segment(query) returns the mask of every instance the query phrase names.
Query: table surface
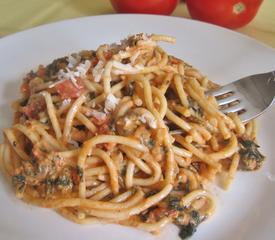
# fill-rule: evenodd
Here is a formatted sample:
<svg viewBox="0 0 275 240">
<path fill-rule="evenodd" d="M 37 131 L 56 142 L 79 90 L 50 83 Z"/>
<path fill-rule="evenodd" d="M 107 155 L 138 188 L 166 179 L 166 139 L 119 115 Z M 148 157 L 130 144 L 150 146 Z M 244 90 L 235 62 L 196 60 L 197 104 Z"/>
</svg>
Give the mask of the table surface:
<svg viewBox="0 0 275 240">
<path fill-rule="evenodd" d="M 39 25 L 40 25 L 61 20 L 79 17 L 114 13 L 109 0 L 42 0 L 0 0 L 0 37 Z M 265 44 L 275 48 L 275 0 L 264 0 L 262 5 L 255 19 L 251 23 L 237 31 L 256 39 Z M 190 18 L 187 10 L 185 4 L 181 3 L 177 8 L 173 14 L 174 16 Z"/>
</svg>

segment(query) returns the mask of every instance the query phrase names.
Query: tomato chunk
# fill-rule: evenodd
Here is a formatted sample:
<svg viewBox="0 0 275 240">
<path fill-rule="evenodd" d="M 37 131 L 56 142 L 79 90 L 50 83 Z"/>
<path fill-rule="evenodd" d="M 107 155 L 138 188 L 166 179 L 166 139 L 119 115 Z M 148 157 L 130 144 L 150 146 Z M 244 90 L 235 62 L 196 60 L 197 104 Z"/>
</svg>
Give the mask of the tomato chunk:
<svg viewBox="0 0 275 240">
<path fill-rule="evenodd" d="M 57 91 L 58 92 L 62 99 L 66 99 L 70 98 L 72 99 L 77 98 L 85 91 L 85 87 L 81 79 L 77 79 L 77 86 L 73 84 L 73 82 L 69 80 L 66 80 L 56 85 L 55 87 Z"/>
</svg>

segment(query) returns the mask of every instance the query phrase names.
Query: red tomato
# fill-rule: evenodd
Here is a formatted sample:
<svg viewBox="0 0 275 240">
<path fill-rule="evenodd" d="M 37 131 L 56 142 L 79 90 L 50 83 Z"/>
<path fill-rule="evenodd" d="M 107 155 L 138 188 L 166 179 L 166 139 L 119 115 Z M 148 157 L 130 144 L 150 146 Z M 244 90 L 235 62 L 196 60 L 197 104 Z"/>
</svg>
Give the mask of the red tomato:
<svg viewBox="0 0 275 240">
<path fill-rule="evenodd" d="M 111 2 L 114 8 L 117 12 L 126 13 L 141 13 L 152 14 L 169 15 L 173 12 L 176 7 L 178 3 L 178 0 L 111 0 Z"/>
<path fill-rule="evenodd" d="M 239 28 L 249 23 L 255 16 L 263 0 L 186 0 L 187 7 L 192 18 L 203 21 L 211 23 L 225 27 L 234 29 Z"/>
<path fill-rule="evenodd" d="M 79 79 L 77 79 L 77 83 L 78 87 L 75 86 L 70 80 L 66 80 L 56 85 L 55 87 L 57 91 L 61 97 L 62 99 L 66 99 L 70 98 L 73 99 L 78 97 L 84 92 L 85 88 L 81 80 Z"/>
</svg>

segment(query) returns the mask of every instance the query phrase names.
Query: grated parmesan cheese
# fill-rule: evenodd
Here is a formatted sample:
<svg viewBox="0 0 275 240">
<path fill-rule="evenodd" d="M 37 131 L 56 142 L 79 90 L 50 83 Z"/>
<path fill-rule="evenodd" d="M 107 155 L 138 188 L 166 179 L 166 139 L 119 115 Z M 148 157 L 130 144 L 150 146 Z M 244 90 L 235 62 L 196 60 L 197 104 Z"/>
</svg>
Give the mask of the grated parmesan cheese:
<svg viewBox="0 0 275 240">
<path fill-rule="evenodd" d="M 100 82 L 101 80 L 102 75 L 104 71 L 104 62 L 100 60 L 94 68 L 93 67 L 92 74 L 95 82 Z"/>
<path fill-rule="evenodd" d="M 60 69 L 58 73 L 57 72 L 57 76 L 58 80 L 62 82 L 63 81 L 68 80 L 72 81 L 73 85 L 77 87 L 78 87 L 76 78 L 75 77 L 74 72 L 72 71 L 68 68 L 67 67 L 65 72 L 64 69 Z M 56 85 L 58 83 L 57 81 Z"/>
<path fill-rule="evenodd" d="M 58 73 L 57 72 L 57 77 L 59 81 L 51 85 L 50 87 L 54 87 L 53 86 L 66 80 L 70 80 L 73 84 L 74 86 L 78 88 L 79 87 L 77 84 L 77 79 L 75 79 L 79 77 L 81 78 L 85 78 L 86 76 L 86 74 L 89 69 L 91 65 L 91 62 L 88 60 L 84 61 L 86 62 L 80 64 L 76 67 L 76 71 L 71 70 L 69 67 L 67 67 L 65 72 L 64 69 L 60 69 Z M 70 65 L 69 63 L 68 65 Z"/>
<path fill-rule="evenodd" d="M 149 126 L 150 127 L 154 129 L 158 128 L 157 127 L 157 124 L 155 119 L 149 114 L 147 113 L 145 113 L 138 117 L 139 121 L 140 121 L 145 124 L 147 123 Z"/>
<path fill-rule="evenodd" d="M 63 100 L 60 106 L 60 108 L 64 107 L 71 103 L 71 99 L 69 98 L 67 98 Z"/>
<path fill-rule="evenodd" d="M 107 118 L 107 117 L 106 113 L 97 111 L 96 110 L 92 110 L 89 115 L 97 119 L 98 120 L 103 120 Z"/>
<path fill-rule="evenodd" d="M 132 120 L 130 119 L 126 116 L 125 118 L 124 116 L 125 127 L 126 127 L 132 124 Z"/>
<path fill-rule="evenodd" d="M 113 61 L 113 67 L 118 68 L 116 69 L 122 70 L 129 71 L 129 72 L 137 70 L 135 68 L 129 64 L 124 64 L 118 61 Z"/>
<path fill-rule="evenodd" d="M 120 50 L 118 53 L 118 54 L 120 58 L 120 59 L 124 59 L 129 57 L 132 55 L 128 52 Z"/>
<path fill-rule="evenodd" d="M 88 71 L 91 66 L 91 62 L 89 60 L 85 60 L 85 62 L 78 65 L 76 68 L 77 71 L 74 73 L 80 76 L 78 77 L 85 78 Z"/>
<path fill-rule="evenodd" d="M 76 141 L 71 139 L 71 137 L 69 137 L 68 142 L 70 144 L 76 148 L 79 148 L 79 143 Z"/>
<path fill-rule="evenodd" d="M 111 93 L 107 95 L 105 103 L 104 112 L 108 113 L 109 112 L 113 111 L 116 107 L 119 102 L 120 99 L 115 97 L 112 93 Z"/>
</svg>

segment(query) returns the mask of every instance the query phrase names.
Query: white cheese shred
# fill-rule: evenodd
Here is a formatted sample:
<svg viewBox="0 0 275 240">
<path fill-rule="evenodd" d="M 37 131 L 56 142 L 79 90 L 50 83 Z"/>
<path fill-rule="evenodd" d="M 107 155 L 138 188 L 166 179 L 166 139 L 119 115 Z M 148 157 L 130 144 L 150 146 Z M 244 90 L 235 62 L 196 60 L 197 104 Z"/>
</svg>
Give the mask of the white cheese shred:
<svg viewBox="0 0 275 240">
<path fill-rule="evenodd" d="M 95 82 L 100 82 L 102 77 L 102 75 L 104 71 L 104 62 L 100 60 L 94 68 L 93 67 L 92 74 Z"/>
<path fill-rule="evenodd" d="M 72 59 L 71 60 L 72 62 L 69 62 L 68 67 L 67 66 L 65 70 L 61 68 L 57 74 L 57 77 L 59 81 L 51 85 L 50 87 L 52 87 L 66 80 L 70 80 L 73 84 L 75 87 L 79 88 L 78 84 L 77 83 L 77 78 L 85 78 L 88 71 L 91 66 L 91 62 L 88 60 L 87 60 L 83 63 L 81 63 L 77 66 L 76 67 L 75 71 L 71 70 L 69 67 L 70 64 L 71 66 L 73 62 Z"/>
<path fill-rule="evenodd" d="M 111 93 L 107 95 L 105 103 L 104 112 L 108 113 L 113 111 L 116 107 L 119 102 L 120 99 L 115 97 L 112 93 Z"/>
</svg>

